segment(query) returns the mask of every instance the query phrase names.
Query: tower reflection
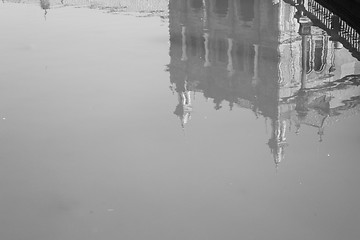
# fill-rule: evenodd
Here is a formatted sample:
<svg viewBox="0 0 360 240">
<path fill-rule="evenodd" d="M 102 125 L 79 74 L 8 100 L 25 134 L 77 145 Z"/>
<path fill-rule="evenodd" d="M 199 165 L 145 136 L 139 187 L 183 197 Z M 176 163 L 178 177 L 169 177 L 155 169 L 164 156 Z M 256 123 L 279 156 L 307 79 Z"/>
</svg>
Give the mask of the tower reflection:
<svg viewBox="0 0 360 240">
<path fill-rule="evenodd" d="M 296 132 L 299 133 L 301 126 L 306 125 L 315 128 L 321 142 L 325 127 L 341 118 L 360 112 L 360 90 L 358 86 L 360 82 L 360 63 L 334 38 L 328 35 L 325 29 L 318 27 L 302 11 L 282 1 L 248 0 L 169 0 L 170 59 L 170 81 L 178 95 L 179 102 L 174 113 L 180 118 L 183 127 L 189 119 L 191 110 L 190 93 L 201 92 L 205 98 L 213 100 L 215 110 L 221 109 L 226 103 L 231 110 L 235 106 L 251 109 L 255 114 L 271 120 L 272 133 L 268 142 L 276 166 L 283 160 L 286 146 L 286 132 L 292 124 L 296 126 Z"/>
</svg>

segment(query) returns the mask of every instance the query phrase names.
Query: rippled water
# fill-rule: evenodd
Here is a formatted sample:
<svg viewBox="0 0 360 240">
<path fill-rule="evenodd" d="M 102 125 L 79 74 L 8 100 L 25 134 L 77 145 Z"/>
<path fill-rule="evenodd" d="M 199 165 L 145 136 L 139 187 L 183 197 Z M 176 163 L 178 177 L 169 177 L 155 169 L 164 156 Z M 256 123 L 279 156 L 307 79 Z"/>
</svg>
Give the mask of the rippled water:
<svg viewBox="0 0 360 240">
<path fill-rule="evenodd" d="M 296 8 L 281 1 L 146 1 L 29 1 L 4 1 L 0 6 L 0 239 L 33 240 L 134 239 L 360 239 L 359 176 L 360 113 L 360 65 L 355 48 L 342 39 L 336 39 L 314 22 L 311 27 L 304 17 L 296 19 Z"/>
</svg>

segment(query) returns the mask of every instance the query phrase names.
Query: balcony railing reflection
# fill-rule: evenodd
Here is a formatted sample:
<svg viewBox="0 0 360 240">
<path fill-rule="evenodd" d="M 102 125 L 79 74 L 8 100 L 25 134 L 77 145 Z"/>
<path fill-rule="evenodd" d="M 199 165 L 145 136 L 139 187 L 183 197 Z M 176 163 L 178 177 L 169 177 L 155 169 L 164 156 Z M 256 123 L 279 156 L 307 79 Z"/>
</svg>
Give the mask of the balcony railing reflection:
<svg viewBox="0 0 360 240">
<path fill-rule="evenodd" d="M 360 34 L 350 25 L 345 21 L 321 4 L 314 0 L 286 0 L 286 2 L 295 6 L 298 12 L 308 17 L 318 26 L 325 30 L 328 34 L 330 36 L 340 42 L 352 52 L 357 59 L 360 59 Z"/>
</svg>

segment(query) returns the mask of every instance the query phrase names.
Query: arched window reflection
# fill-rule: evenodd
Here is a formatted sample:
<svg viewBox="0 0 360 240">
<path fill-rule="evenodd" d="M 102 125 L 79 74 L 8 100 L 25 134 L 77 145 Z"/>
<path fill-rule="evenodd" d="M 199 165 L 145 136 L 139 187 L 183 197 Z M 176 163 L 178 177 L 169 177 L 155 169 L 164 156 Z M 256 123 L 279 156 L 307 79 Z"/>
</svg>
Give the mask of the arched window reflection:
<svg viewBox="0 0 360 240">
<path fill-rule="evenodd" d="M 229 1 L 227 0 L 216 0 L 215 3 L 215 10 L 214 10 L 216 14 L 218 14 L 222 16 L 226 16 L 228 12 L 229 5 Z"/>
<path fill-rule="evenodd" d="M 236 55 L 237 65 L 239 70 L 242 71 L 244 70 L 244 60 L 245 58 L 244 47 L 243 43 L 237 43 L 236 46 Z"/>
<path fill-rule="evenodd" d="M 191 0 L 191 6 L 194 10 L 198 11 L 202 9 L 203 5 L 203 0 Z"/>
<path fill-rule="evenodd" d="M 254 18 L 254 0 L 237 0 L 236 4 L 237 8 L 237 11 L 239 19 L 243 21 L 252 21 Z"/>
<path fill-rule="evenodd" d="M 217 51 L 218 61 L 223 62 L 227 62 L 227 41 L 226 41 L 223 39 L 218 39 L 217 42 Z"/>
<path fill-rule="evenodd" d="M 314 70 L 318 72 L 321 72 L 323 69 L 325 65 L 326 57 L 326 52 L 324 48 L 324 43 L 322 39 L 318 39 L 320 40 L 315 40 L 314 43 L 315 48 L 314 51 Z"/>
<path fill-rule="evenodd" d="M 198 51 L 198 38 L 197 40 L 196 36 L 191 36 L 190 39 L 190 44 L 191 52 L 192 56 L 196 56 Z"/>
<path fill-rule="evenodd" d="M 313 71 L 320 72 L 322 72 L 326 64 L 326 59 L 327 55 L 326 46 L 325 42 L 323 38 L 319 39 L 315 39 L 306 42 L 307 55 L 306 60 L 306 69 L 305 69 L 308 74 Z"/>
<path fill-rule="evenodd" d="M 246 59 L 250 62 L 248 62 L 249 66 L 249 70 L 248 71 L 252 73 L 254 72 L 254 67 L 256 66 L 254 66 L 255 50 L 253 45 L 249 45 L 251 46 L 248 46 L 249 52 L 248 59 Z"/>
</svg>

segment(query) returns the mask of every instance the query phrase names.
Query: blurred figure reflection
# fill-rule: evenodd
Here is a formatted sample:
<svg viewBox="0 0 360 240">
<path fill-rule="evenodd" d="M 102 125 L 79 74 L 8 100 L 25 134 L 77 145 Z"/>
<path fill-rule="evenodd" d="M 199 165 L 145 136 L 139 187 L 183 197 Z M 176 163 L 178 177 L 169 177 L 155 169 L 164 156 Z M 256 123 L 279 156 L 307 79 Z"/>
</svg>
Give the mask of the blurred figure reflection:
<svg viewBox="0 0 360 240">
<path fill-rule="evenodd" d="M 44 11 L 44 16 L 46 20 L 47 10 L 50 9 L 50 0 L 40 0 L 40 5 L 41 7 Z"/>
</svg>

